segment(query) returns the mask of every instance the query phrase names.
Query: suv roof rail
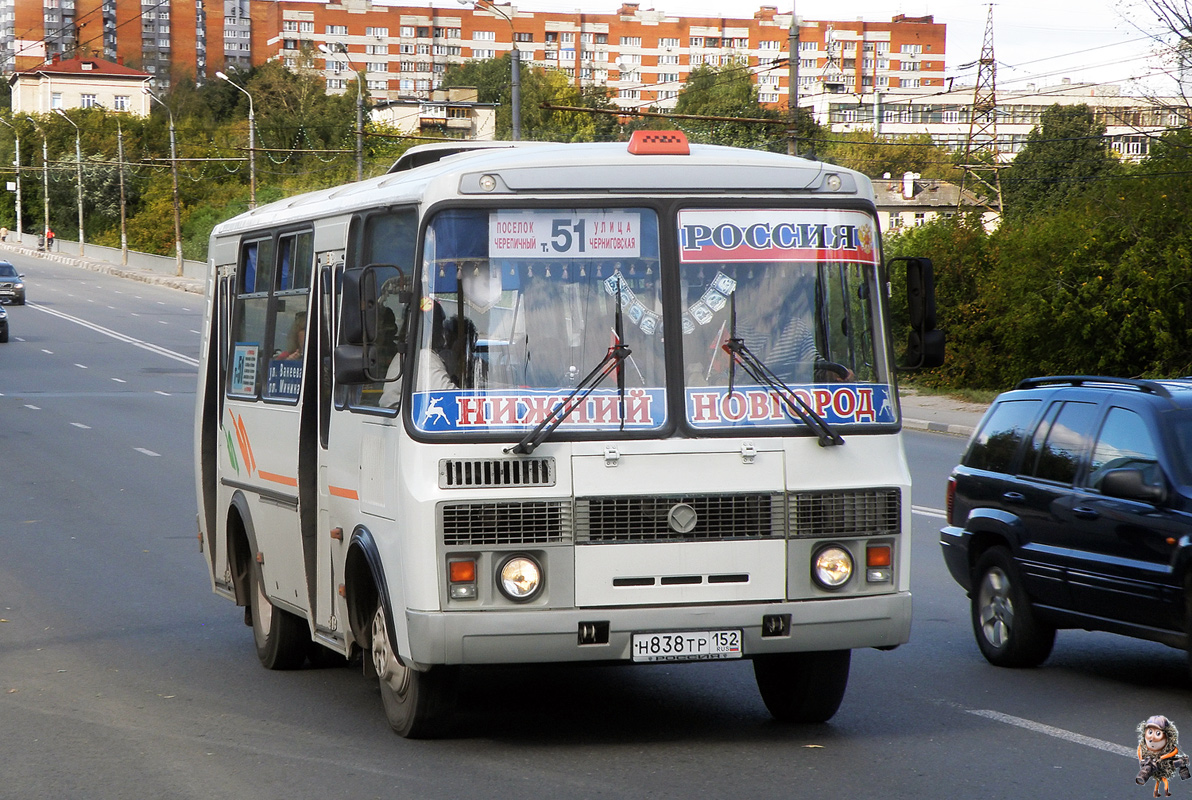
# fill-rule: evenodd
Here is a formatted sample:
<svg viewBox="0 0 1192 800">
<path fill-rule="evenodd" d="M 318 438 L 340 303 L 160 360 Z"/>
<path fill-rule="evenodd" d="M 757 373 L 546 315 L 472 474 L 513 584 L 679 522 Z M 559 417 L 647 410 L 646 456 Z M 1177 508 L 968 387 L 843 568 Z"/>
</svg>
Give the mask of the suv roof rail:
<svg viewBox="0 0 1192 800">
<path fill-rule="evenodd" d="M 1172 395 L 1166 386 L 1156 381 L 1112 377 L 1106 376 L 1074 375 L 1066 376 L 1050 376 L 1031 378 L 1021 380 L 1014 389 L 1027 389 L 1056 384 L 1063 384 L 1077 386 L 1092 384 L 1126 387 L 1152 394 L 1168 399 L 1172 399 Z"/>
</svg>

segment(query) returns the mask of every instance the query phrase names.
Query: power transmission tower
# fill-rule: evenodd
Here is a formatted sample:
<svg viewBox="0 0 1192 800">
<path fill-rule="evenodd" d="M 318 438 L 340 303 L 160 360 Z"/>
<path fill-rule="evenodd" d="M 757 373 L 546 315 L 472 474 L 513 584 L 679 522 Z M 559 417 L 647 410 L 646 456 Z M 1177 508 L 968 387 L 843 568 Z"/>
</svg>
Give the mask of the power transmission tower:
<svg viewBox="0 0 1192 800">
<path fill-rule="evenodd" d="M 970 126 L 960 167 L 963 173 L 958 202 L 958 212 L 964 211 L 966 191 L 981 197 L 979 205 L 1001 217 L 1003 210 L 1003 199 L 999 172 L 1002 166 L 999 160 L 997 132 L 996 68 L 993 40 L 993 5 L 991 2 L 978 66 L 978 73 L 970 115 Z"/>
</svg>

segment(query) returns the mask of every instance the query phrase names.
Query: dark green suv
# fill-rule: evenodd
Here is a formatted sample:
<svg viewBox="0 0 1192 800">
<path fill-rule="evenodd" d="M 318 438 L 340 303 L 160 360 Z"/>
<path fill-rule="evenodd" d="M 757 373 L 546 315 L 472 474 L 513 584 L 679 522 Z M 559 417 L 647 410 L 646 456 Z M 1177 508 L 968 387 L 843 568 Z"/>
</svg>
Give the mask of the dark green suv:
<svg viewBox="0 0 1192 800">
<path fill-rule="evenodd" d="M 1114 632 L 1189 650 L 1192 610 L 1192 379 L 1146 381 L 1090 376 L 1032 378 L 996 398 L 947 483 L 947 521 L 940 538 L 944 559 L 954 579 L 970 594 L 973 631 L 982 653 L 993 664 L 1006 667 L 1037 666 L 1051 654 L 1057 628 L 1079 628 Z"/>
</svg>

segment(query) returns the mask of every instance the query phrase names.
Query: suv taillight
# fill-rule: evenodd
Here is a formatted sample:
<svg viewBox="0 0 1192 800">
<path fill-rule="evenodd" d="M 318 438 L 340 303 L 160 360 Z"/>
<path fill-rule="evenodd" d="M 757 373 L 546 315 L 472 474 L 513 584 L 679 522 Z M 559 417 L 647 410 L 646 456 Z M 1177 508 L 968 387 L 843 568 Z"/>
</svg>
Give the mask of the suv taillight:
<svg viewBox="0 0 1192 800">
<path fill-rule="evenodd" d="M 950 476 L 947 483 L 946 496 L 946 516 L 948 525 L 953 525 L 953 513 L 956 488 L 956 480 L 954 476 Z"/>
</svg>

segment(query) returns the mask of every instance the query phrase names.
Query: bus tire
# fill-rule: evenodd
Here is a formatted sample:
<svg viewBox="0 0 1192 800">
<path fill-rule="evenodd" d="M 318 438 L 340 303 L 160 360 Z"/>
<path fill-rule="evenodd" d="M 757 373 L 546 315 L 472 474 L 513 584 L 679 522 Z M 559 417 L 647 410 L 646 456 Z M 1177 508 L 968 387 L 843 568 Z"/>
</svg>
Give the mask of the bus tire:
<svg viewBox="0 0 1192 800">
<path fill-rule="evenodd" d="M 780 722 L 807 723 L 822 723 L 832 718 L 842 702 L 848 682 L 851 658 L 851 650 L 784 653 L 756 657 L 753 661 L 756 681 L 763 701 L 773 717 Z"/>
<path fill-rule="evenodd" d="M 424 671 L 416 670 L 403 662 L 390 641 L 384 605 L 379 601 L 372 620 L 370 652 L 373 667 L 377 675 L 383 704 L 389 725 L 398 734 L 406 738 L 438 738 L 446 734 L 449 728 L 454 709 L 457 678 L 457 669 L 443 664 Z"/>
<path fill-rule="evenodd" d="M 310 640 L 308 629 L 304 622 L 296 616 L 274 606 L 265 593 L 261 566 L 255 563 L 249 570 L 251 585 L 250 590 L 251 622 L 257 655 L 262 665 L 271 670 L 290 670 L 300 668 L 306 660 L 308 644 Z"/>
</svg>

